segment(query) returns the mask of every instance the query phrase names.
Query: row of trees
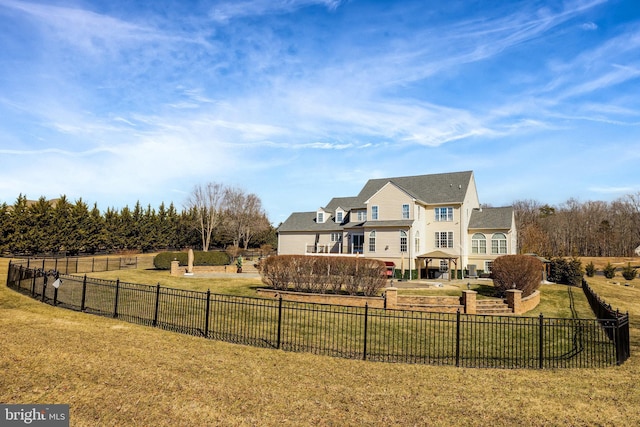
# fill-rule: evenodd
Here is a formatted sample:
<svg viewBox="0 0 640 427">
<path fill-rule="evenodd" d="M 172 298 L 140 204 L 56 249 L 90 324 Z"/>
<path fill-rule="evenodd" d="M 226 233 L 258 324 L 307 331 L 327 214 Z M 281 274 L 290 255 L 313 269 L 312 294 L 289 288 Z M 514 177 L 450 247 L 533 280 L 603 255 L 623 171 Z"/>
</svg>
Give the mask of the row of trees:
<svg viewBox="0 0 640 427">
<path fill-rule="evenodd" d="M 203 241 L 201 230 L 202 218 L 197 206 L 187 203 L 184 209 L 178 211 L 172 203 L 167 207 L 163 202 L 156 210 L 149 205 L 144 209 L 138 201 L 132 210 L 127 206 L 119 210 L 108 208 L 103 214 L 95 204 L 90 208 L 81 198 L 72 203 L 65 196 L 49 201 L 42 197 L 36 201 L 29 201 L 25 195 L 20 195 L 12 206 L 6 203 L 0 204 L 0 253 L 24 254 L 57 253 L 64 252 L 68 254 L 106 252 L 133 250 L 146 252 L 156 250 L 185 248 L 190 247 L 207 250 L 212 247 L 240 246 L 244 248 L 257 247 L 268 244 L 275 245 L 275 231 L 261 207 L 260 199 L 239 189 L 220 186 L 224 190 L 222 199 L 215 212 L 216 220 L 207 231 L 207 240 Z M 246 203 L 232 203 L 231 200 L 250 200 L 252 209 L 244 210 Z"/>
<path fill-rule="evenodd" d="M 552 206 L 532 200 L 521 200 L 514 203 L 520 253 L 532 252 L 546 257 L 559 256 L 596 256 L 600 257 L 633 256 L 635 250 L 640 244 L 640 193 L 624 196 L 612 202 L 596 201 L 580 202 L 573 198 L 558 206 Z"/>
</svg>

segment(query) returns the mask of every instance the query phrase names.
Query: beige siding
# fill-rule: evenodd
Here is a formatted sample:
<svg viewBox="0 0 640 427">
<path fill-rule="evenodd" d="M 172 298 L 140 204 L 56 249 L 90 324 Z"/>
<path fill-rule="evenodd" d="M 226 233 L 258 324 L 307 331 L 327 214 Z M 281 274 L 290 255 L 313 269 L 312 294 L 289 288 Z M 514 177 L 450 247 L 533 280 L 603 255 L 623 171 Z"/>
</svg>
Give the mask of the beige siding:
<svg viewBox="0 0 640 427">
<path fill-rule="evenodd" d="M 315 233 L 280 233 L 278 240 L 278 255 L 304 254 L 306 245 L 313 245 L 315 241 Z"/>
<path fill-rule="evenodd" d="M 398 220 L 402 219 L 402 204 L 409 204 L 409 211 L 410 219 L 413 219 L 413 199 L 405 192 L 394 185 L 390 183 L 386 185 L 378 192 L 371 197 L 367 206 L 367 213 L 369 221 L 373 219 L 371 212 L 372 206 L 378 206 L 378 220 Z"/>
</svg>

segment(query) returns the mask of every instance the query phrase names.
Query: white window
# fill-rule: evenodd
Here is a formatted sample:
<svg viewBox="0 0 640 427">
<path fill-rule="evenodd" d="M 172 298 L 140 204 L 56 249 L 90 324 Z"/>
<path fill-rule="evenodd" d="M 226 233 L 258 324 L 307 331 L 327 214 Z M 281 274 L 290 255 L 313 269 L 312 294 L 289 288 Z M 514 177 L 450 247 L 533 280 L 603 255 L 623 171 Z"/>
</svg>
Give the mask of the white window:
<svg viewBox="0 0 640 427">
<path fill-rule="evenodd" d="M 366 221 L 367 217 L 367 215 L 366 211 L 362 210 L 357 212 L 357 217 L 358 221 Z"/>
<path fill-rule="evenodd" d="M 405 253 L 407 252 L 407 232 L 403 230 L 401 230 L 400 233 L 400 252 Z"/>
<path fill-rule="evenodd" d="M 343 212 L 341 211 L 337 211 L 336 214 L 336 222 L 338 223 L 342 223 L 343 219 Z"/>
<path fill-rule="evenodd" d="M 505 234 L 501 233 L 495 233 L 492 237 L 492 254 L 507 254 L 507 239 Z"/>
<path fill-rule="evenodd" d="M 492 262 L 490 261 L 485 261 L 485 267 L 484 272 L 487 273 L 491 273 L 492 269 Z"/>
<path fill-rule="evenodd" d="M 409 219 L 410 217 L 410 208 L 409 204 L 403 204 L 402 207 L 402 219 Z"/>
<path fill-rule="evenodd" d="M 334 242 L 338 242 L 342 241 L 342 234 L 340 233 L 331 233 L 331 241 Z"/>
<path fill-rule="evenodd" d="M 317 215 L 317 223 L 324 223 L 324 213 L 322 212 L 318 212 Z"/>
<path fill-rule="evenodd" d="M 453 208 L 451 207 L 438 207 L 440 208 L 435 208 L 435 221 L 453 221 Z"/>
<path fill-rule="evenodd" d="M 435 232 L 435 244 L 436 248 L 452 248 L 454 247 L 453 242 L 453 232 L 448 231 L 450 232 Z"/>
<path fill-rule="evenodd" d="M 376 242 L 376 233 L 375 231 L 371 231 L 369 235 L 369 252 L 375 252 Z"/>
<path fill-rule="evenodd" d="M 372 215 L 371 213 L 372 219 L 373 220 L 378 220 L 378 206 L 372 206 L 371 209 Z"/>
<path fill-rule="evenodd" d="M 439 270 L 440 272 L 444 272 L 448 271 L 449 267 L 448 262 L 449 264 L 449 261 L 444 259 L 441 259 L 439 265 Z"/>
<path fill-rule="evenodd" d="M 486 254 L 486 238 L 484 234 L 480 233 L 475 233 L 472 237 L 472 253 L 475 254 Z"/>
<path fill-rule="evenodd" d="M 419 231 L 416 231 L 415 236 L 415 251 L 419 254 L 421 250 L 420 247 L 420 235 Z"/>
</svg>

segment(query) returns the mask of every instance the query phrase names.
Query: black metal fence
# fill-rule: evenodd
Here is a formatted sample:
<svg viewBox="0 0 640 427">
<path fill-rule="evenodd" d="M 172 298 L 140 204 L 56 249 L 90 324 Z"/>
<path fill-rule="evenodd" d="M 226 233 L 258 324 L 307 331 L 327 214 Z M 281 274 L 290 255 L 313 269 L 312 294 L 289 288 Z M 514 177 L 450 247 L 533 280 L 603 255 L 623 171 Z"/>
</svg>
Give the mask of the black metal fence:
<svg viewBox="0 0 640 427">
<path fill-rule="evenodd" d="M 154 268 L 153 260 L 153 256 L 145 256 L 141 257 L 135 256 L 128 257 L 124 256 L 116 257 L 91 257 L 43 258 L 27 258 L 15 260 L 11 263 L 28 268 L 46 270 L 53 270 L 67 274 L 89 273 L 94 272 L 112 271 L 128 269 L 143 269 Z"/>
<path fill-rule="evenodd" d="M 547 368 L 602 367 L 622 363 L 614 337 L 622 337 L 620 322 L 608 319 L 574 319 L 537 317 L 491 316 L 405 311 L 291 302 L 281 300 L 232 296 L 96 279 L 70 275 L 13 264 L 9 264 L 7 286 L 50 304 L 183 333 L 224 341 L 262 347 L 376 361 L 433 364 L 466 367 L 515 368 Z M 62 278 L 62 285 L 53 286 L 57 277 Z"/>
<path fill-rule="evenodd" d="M 608 337 L 614 344 L 616 349 L 617 363 L 621 364 L 630 357 L 629 315 L 628 313 L 620 313 L 617 309 L 615 310 L 594 292 L 585 280 L 583 280 L 582 287 L 586 297 L 593 311 L 601 323 L 611 323 L 615 324 L 615 328 L 605 328 Z"/>
</svg>

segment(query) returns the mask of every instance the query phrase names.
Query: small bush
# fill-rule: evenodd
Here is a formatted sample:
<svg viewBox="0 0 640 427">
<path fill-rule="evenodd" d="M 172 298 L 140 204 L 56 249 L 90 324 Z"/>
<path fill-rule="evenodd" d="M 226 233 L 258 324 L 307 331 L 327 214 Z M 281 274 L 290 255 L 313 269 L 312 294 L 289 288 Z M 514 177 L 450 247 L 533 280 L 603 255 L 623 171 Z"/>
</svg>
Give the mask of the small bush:
<svg viewBox="0 0 640 427">
<path fill-rule="evenodd" d="M 625 280 L 632 280 L 636 277 L 637 273 L 636 267 L 632 267 L 629 262 L 628 265 L 623 268 L 622 273 L 623 276 Z"/>
<path fill-rule="evenodd" d="M 615 277 L 615 268 L 609 261 L 606 266 L 603 269 L 604 276 L 608 279 L 611 279 Z"/>
<path fill-rule="evenodd" d="M 543 267 L 542 262 L 533 256 L 525 255 L 507 255 L 496 258 L 492 265 L 492 274 L 495 288 L 502 295 L 509 289 L 515 288 L 522 291 L 523 298 L 533 293 L 540 285 Z"/>
<path fill-rule="evenodd" d="M 591 262 L 585 266 L 585 272 L 588 277 L 594 277 L 596 270 L 595 265 L 592 263 L 594 262 Z"/>
</svg>

